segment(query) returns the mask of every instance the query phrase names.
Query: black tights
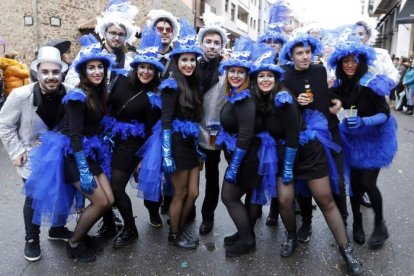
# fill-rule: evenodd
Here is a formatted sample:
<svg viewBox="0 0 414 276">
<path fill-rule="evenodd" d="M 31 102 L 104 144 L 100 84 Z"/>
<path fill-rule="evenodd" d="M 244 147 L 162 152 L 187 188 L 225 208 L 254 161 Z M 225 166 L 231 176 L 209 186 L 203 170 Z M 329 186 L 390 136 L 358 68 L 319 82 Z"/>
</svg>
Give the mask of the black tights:
<svg viewBox="0 0 414 276">
<path fill-rule="evenodd" d="M 336 241 L 339 246 L 344 246 L 349 243 L 343 219 L 336 205 L 331 192 L 328 176 L 319 179 L 309 180 L 308 183 L 311 193 L 323 214 L 326 221 Z M 294 192 L 294 185 L 292 184 L 286 185 L 282 184 L 281 179 L 278 177 L 278 193 L 280 213 L 285 226 L 288 232 L 294 232 L 296 229 L 296 222 L 293 208 Z"/>
<path fill-rule="evenodd" d="M 360 210 L 360 204 L 361 198 L 364 192 L 367 193 L 371 201 L 372 207 L 374 211 L 375 215 L 375 221 L 381 221 L 383 218 L 383 214 L 382 197 L 380 192 L 377 186 L 377 180 L 380 170 L 380 169 L 365 170 L 351 169 L 351 182 L 353 194 L 351 198 L 351 203 L 354 219 L 354 220 L 361 215 Z"/>
<path fill-rule="evenodd" d="M 133 214 L 131 201 L 125 190 L 129 180 L 131 174 L 123 171 L 117 170 L 112 170 L 111 185 L 112 190 L 114 195 L 115 202 L 114 204 L 118 209 L 124 221 L 125 228 L 129 229 L 136 228 L 134 219 Z M 111 209 L 108 213 L 112 216 Z"/>
<path fill-rule="evenodd" d="M 221 198 L 225 206 L 236 227 L 242 241 L 249 243 L 254 242 L 254 228 L 258 215 L 261 205 L 257 205 L 250 202 L 251 198 L 251 190 L 247 191 L 243 188 L 225 181 L 223 182 Z M 246 193 L 245 204 L 242 203 L 241 198 Z"/>
<path fill-rule="evenodd" d="M 112 205 L 114 201 L 113 195 L 110 186 L 106 177 L 104 174 L 100 174 L 97 178 L 96 176 L 95 179 L 97 186 L 91 195 L 85 193 L 84 195 L 91 202 L 85 209 L 82 213 L 79 220 L 69 241 L 71 246 L 77 246 L 78 244 L 84 236 L 92 227 L 95 223 Z M 75 187 L 80 191 L 80 183 L 74 183 Z"/>
</svg>

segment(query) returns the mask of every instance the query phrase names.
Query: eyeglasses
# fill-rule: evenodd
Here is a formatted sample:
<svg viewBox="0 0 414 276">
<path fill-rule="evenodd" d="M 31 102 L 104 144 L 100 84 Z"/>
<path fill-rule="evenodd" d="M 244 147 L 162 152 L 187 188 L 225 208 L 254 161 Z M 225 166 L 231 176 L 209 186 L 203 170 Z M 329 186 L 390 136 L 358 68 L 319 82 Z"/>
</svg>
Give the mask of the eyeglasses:
<svg viewBox="0 0 414 276">
<path fill-rule="evenodd" d="M 173 29 L 170 27 L 156 27 L 156 28 L 159 33 L 163 33 L 165 32 L 169 34 L 173 33 Z"/>
<path fill-rule="evenodd" d="M 280 41 L 276 39 L 269 38 L 265 40 L 265 43 L 268 44 L 281 44 L 281 41 Z"/>
<path fill-rule="evenodd" d="M 109 40 L 110 38 L 111 40 L 116 38 L 117 36 L 119 39 L 120 40 L 125 40 L 126 38 L 126 34 L 124 33 L 118 33 L 114 32 L 110 31 L 112 32 L 107 32 Z"/>
</svg>

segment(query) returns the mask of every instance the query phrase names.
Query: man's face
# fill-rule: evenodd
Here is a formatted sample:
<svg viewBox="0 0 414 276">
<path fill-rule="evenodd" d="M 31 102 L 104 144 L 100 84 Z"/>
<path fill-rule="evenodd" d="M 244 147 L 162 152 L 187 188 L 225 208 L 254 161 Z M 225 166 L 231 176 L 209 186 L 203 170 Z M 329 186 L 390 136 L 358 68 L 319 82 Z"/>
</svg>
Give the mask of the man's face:
<svg viewBox="0 0 414 276">
<path fill-rule="evenodd" d="M 359 37 L 360 38 L 362 43 L 365 44 L 368 42 L 369 38 L 369 36 L 367 32 L 363 26 L 356 26 L 353 31 L 353 34 Z"/>
<path fill-rule="evenodd" d="M 114 25 L 110 25 L 106 30 L 105 35 L 105 41 L 107 46 L 114 51 L 118 50 L 122 48 L 125 42 L 126 38 L 126 30 L 122 27 Z"/>
<path fill-rule="evenodd" d="M 294 65 L 295 69 L 300 71 L 308 69 L 311 63 L 312 57 L 312 53 L 310 45 L 306 47 L 302 46 L 297 46 L 296 48 L 295 46 L 292 52 L 291 58 L 294 63 Z"/>
<path fill-rule="evenodd" d="M 43 62 L 38 65 L 38 69 L 37 72 L 39 84 L 42 90 L 48 93 L 51 93 L 57 90 L 61 84 L 62 78 L 61 66 L 59 64 L 51 62 Z"/>
<path fill-rule="evenodd" d="M 205 58 L 209 60 L 217 58 L 220 54 L 222 49 L 222 42 L 221 37 L 219 34 L 215 33 L 209 33 L 211 34 L 206 34 L 203 38 L 201 47 L 203 48 Z"/>
<path fill-rule="evenodd" d="M 163 21 L 161 20 L 155 24 L 155 27 L 161 38 L 161 43 L 164 45 L 168 45 L 172 42 L 173 36 L 173 29 L 169 22 L 167 21 Z"/>
<path fill-rule="evenodd" d="M 266 40 L 265 43 L 272 47 L 275 51 L 275 53 L 279 53 L 282 47 L 282 45 L 280 41 L 275 39 L 270 38 Z"/>
</svg>

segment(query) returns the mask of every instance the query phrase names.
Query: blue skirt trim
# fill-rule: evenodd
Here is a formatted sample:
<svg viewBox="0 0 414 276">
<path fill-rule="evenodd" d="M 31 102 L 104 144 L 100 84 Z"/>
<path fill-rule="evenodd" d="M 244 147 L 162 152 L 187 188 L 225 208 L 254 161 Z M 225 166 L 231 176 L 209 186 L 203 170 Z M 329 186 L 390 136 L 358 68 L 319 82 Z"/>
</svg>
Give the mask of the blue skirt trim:
<svg viewBox="0 0 414 276">
<path fill-rule="evenodd" d="M 271 199 L 277 197 L 276 185 L 277 181 L 277 173 L 278 169 L 277 164 L 278 160 L 276 146 L 276 142 L 268 132 L 262 132 L 257 135 L 261 140 L 261 144 L 258 153 L 259 165 L 258 170 L 258 174 L 262 176 L 262 178 L 260 186 L 254 189 L 253 189 L 251 202 L 255 204 L 262 205 L 267 205 Z"/>
<path fill-rule="evenodd" d="M 191 137 L 198 138 L 199 132 L 199 126 L 197 123 L 189 121 L 183 121 L 176 119 L 175 119 L 172 124 L 172 128 L 173 132 L 179 132 L 181 133 L 183 138 Z"/>
</svg>

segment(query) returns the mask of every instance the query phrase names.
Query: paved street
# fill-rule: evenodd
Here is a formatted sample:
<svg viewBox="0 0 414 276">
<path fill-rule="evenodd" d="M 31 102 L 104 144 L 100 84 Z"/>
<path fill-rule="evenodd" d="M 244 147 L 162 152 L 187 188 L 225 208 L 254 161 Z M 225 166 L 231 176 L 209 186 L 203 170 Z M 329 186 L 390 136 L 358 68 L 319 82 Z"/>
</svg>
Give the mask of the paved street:
<svg viewBox="0 0 414 276">
<path fill-rule="evenodd" d="M 138 242 L 126 248 L 119 250 L 112 249 L 110 242 L 94 264 L 83 264 L 69 260 L 66 256 L 64 242 L 52 242 L 47 239 L 47 228 L 42 228 L 41 243 L 43 257 L 39 262 L 29 263 L 23 258 L 24 238 L 24 228 L 22 210 L 24 197 L 21 193 L 22 183 L 12 166 L 2 146 L 0 146 L 0 275 L 345 275 L 346 269 L 333 238 L 319 210 L 314 211 L 313 233 L 309 244 L 299 244 L 294 256 L 284 260 L 280 256 L 280 245 L 284 238 L 284 228 L 280 221 L 278 227 L 270 228 L 264 224 L 269 208 L 264 206 L 264 215 L 258 222 L 256 227 L 257 247 L 255 252 L 240 258 L 232 259 L 225 259 L 223 240 L 224 236 L 235 233 L 235 229 L 223 204 L 219 202 L 214 233 L 200 237 L 200 246 L 195 250 L 189 251 L 178 249 L 167 244 L 168 227 L 164 216 L 164 228 L 154 229 L 148 223 L 148 215 L 141 199 L 135 198 L 135 191 L 128 185 L 128 190 L 133 202 L 140 237 Z M 414 156 L 414 117 L 395 113 L 399 126 L 399 150 L 392 166 L 380 172 L 379 183 L 383 196 L 385 217 L 391 237 L 380 250 L 372 251 L 366 246 L 355 245 L 357 255 L 361 258 L 367 275 L 414 275 L 414 222 L 413 218 L 414 172 L 413 162 Z M 200 212 L 204 189 L 203 176 L 199 196 L 197 203 L 197 218 L 190 229 L 197 234 L 201 218 Z M 367 236 L 371 234 L 373 223 L 373 211 L 362 206 L 364 218 L 364 226 Z M 348 222 L 348 232 L 351 233 L 352 218 Z M 73 230 L 73 221 L 67 226 Z M 223 170 L 225 165 L 223 160 L 222 165 Z"/>
</svg>

